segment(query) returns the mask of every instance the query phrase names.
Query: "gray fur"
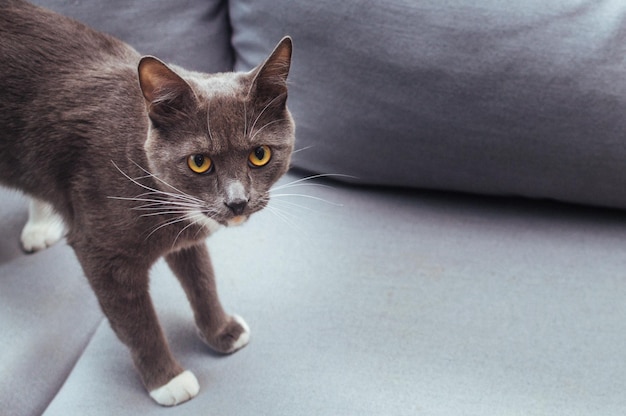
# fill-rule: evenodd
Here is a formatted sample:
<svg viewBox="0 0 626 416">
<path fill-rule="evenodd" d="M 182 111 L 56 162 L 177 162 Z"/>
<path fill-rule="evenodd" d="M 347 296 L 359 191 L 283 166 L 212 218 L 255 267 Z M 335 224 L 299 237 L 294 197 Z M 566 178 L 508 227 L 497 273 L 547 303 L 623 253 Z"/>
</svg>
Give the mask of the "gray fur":
<svg viewBox="0 0 626 416">
<path fill-rule="evenodd" d="M 229 353 L 244 329 L 222 309 L 217 294 L 209 255 L 203 241 L 215 227 L 240 222 L 267 205 L 271 185 L 287 170 L 294 141 L 294 123 L 286 107 L 287 91 L 286 82 L 291 56 L 291 39 L 283 39 L 265 63 L 248 73 L 201 74 L 166 65 L 154 58 L 141 56 L 128 45 L 67 18 L 19 0 L 0 0 L 0 183 L 18 189 L 52 205 L 66 223 L 68 243 L 72 246 L 116 334 L 130 349 L 136 366 L 148 391 L 164 385 L 183 371 L 171 354 L 156 318 L 148 292 L 148 269 L 163 255 L 187 292 L 201 336 L 216 350 Z M 208 173 L 196 174 L 188 167 L 187 157 L 198 154 L 211 158 L 213 168 Z M 254 168 L 247 157 L 263 144 L 272 150 L 269 164 Z"/>
</svg>

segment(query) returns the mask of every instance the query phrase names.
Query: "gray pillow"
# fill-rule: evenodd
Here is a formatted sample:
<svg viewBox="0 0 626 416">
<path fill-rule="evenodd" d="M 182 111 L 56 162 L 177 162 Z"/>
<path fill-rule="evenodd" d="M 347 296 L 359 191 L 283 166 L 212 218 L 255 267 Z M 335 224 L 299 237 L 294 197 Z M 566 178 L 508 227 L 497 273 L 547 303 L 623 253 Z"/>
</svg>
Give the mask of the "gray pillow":
<svg viewBox="0 0 626 416">
<path fill-rule="evenodd" d="M 289 103 L 297 122 L 297 147 L 303 149 L 294 159 L 294 166 L 313 172 L 356 175 L 358 183 L 452 190 L 502 195 L 517 195 L 626 208 L 626 194 L 623 190 L 626 176 L 626 2 L 583 2 L 579 0 L 532 0 L 521 2 L 451 0 L 366 2 L 319 0 L 231 0 L 229 4 L 237 69 L 248 69 L 259 62 L 282 36 L 289 33 L 295 39 Z"/>
<path fill-rule="evenodd" d="M 232 71 L 233 60 L 230 37 L 226 0 L 83 0 L 79 1 L 55 0 L 34 0 L 33 2 L 80 21 L 96 29 L 113 35 L 130 44 L 142 54 L 154 55 L 166 62 L 178 64 L 188 69 L 209 72 Z"/>
</svg>

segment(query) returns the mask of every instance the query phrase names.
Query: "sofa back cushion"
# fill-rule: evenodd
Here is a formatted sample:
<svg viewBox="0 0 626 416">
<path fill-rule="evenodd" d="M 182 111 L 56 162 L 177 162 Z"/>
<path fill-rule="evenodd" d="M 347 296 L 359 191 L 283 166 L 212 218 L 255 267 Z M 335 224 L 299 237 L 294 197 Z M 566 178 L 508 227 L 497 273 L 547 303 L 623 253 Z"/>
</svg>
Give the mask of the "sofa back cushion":
<svg viewBox="0 0 626 416">
<path fill-rule="evenodd" d="M 555 199 L 572 202 L 626 208 L 626 64 L 626 2 L 585 2 L 577 0 L 506 2 L 495 1 L 439 0 L 342 1 L 322 0 L 231 0 L 229 4 L 237 69 L 246 70 L 259 62 L 285 33 L 295 39 L 289 103 L 297 122 L 297 148 L 305 149 L 295 155 L 294 165 L 309 172 L 354 174 L 356 183 L 450 190 Z"/>
<path fill-rule="evenodd" d="M 78 1 L 56 0 L 32 0 L 32 2 L 78 20 L 96 29 L 110 34 L 119 38 L 133 46 L 142 54 L 153 55 L 166 62 L 180 65 L 188 69 L 207 72 L 231 71 L 233 62 L 226 0 L 84 0 Z"/>
</svg>

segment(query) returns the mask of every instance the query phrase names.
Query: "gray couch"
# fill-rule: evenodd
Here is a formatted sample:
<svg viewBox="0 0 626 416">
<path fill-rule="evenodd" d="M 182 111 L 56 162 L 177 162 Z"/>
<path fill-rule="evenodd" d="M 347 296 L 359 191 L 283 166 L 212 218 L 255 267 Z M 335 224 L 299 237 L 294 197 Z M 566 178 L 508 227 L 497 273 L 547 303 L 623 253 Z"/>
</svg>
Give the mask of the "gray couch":
<svg viewBox="0 0 626 416">
<path fill-rule="evenodd" d="M 318 173 L 349 175 L 303 182 L 310 185 L 279 190 L 269 207 L 240 228 L 222 230 L 208 240 L 225 308 L 245 317 L 252 330 L 251 345 L 231 356 L 214 355 L 196 338 L 190 309 L 179 285 L 163 262 L 153 267 L 152 290 L 158 312 L 176 357 L 200 379 L 200 396 L 178 407 L 162 410 L 145 393 L 127 352 L 104 319 L 70 248 L 62 243 L 32 256 L 21 253 L 18 234 L 27 217 L 25 198 L 13 191 L 0 189 L 0 414 L 5 415 L 489 415 L 624 415 L 626 402 L 626 194 L 623 183 L 626 173 L 626 3 L 612 1 L 588 2 L 565 0 L 502 2 L 481 0 L 357 2 L 267 0 L 101 1 L 37 0 L 42 4 L 124 39 L 143 52 L 202 71 L 246 70 L 260 61 L 283 34 L 293 35 L 295 47 L 289 103 L 298 125 L 294 168 L 280 184 Z"/>
</svg>

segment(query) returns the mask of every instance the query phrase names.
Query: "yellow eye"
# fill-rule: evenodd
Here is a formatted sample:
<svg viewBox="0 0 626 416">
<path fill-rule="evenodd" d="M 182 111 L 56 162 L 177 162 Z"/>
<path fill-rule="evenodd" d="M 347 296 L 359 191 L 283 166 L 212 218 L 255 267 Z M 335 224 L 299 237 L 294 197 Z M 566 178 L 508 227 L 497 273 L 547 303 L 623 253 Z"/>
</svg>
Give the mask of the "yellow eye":
<svg viewBox="0 0 626 416">
<path fill-rule="evenodd" d="M 210 171 L 212 167 L 212 163 L 211 159 L 201 154 L 196 154 L 188 157 L 187 160 L 188 167 L 194 172 L 200 174 Z"/>
<path fill-rule="evenodd" d="M 248 159 L 252 167 L 261 167 L 266 165 L 270 161 L 271 157 L 271 151 L 269 147 L 265 145 L 258 147 L 252 151 L 249 155 Z"/>
</svg>

